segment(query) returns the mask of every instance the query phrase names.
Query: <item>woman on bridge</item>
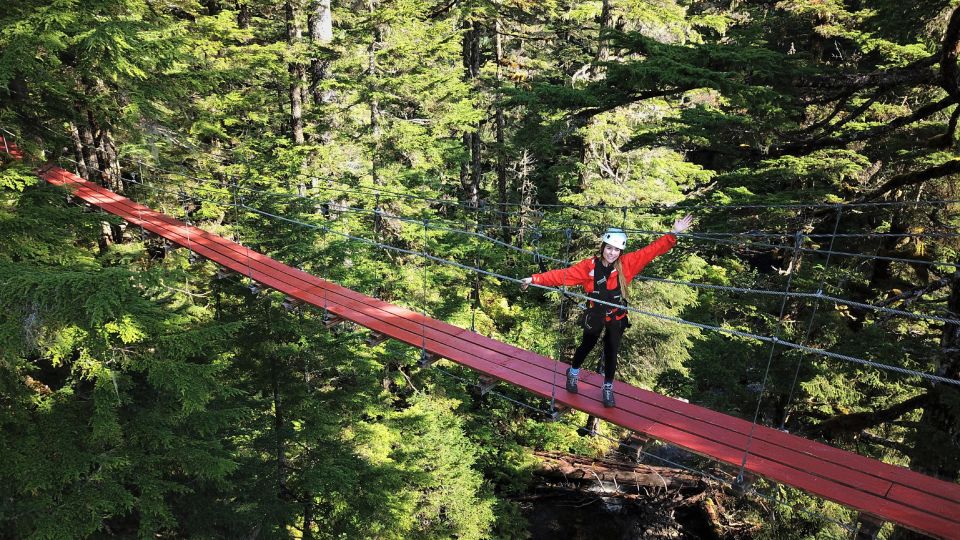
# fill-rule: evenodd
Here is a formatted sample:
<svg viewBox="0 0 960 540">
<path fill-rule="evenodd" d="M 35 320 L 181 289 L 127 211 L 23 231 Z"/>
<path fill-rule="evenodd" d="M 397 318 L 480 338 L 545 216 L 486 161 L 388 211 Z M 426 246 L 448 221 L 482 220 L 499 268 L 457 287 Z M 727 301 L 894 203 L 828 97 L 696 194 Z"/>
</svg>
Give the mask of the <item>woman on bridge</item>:
<svg viewBox="0 0 960 540">
<path fill-rule="evenodd" d="M 550 287 L 580 285 L 592 299 L 625 307 L 628 301 L 628 286 L 635 276 L 652 260 L 670 250 L 677 243 L 676 235 L 688 229 L 693 221 L 691 214 L 675 221 L 670 232 L 639 250 L 621 254 L 627 245 L 627 236 L 621 229 L 610 228 L 603 234 L 601 245 L 595 256 L 581 261 L 570 267 L 533 275 L 521 280 L 521 287 L 524 291 L 531 283 Z M 566 389 L 573 394 L 578 392 L 579 371 L 586 357 L 592 350 L 603 334 L 604 383 L 602 391 L 602 400 L 605 407 L 615 407 L 613 387 L 617 363 L 617 357 L 623 333 L 629 324 L 627 313 L 623 308 L 597 303 L 592 300 L 588 303 L 582 322 L 584 330 L 583 338 L 574 355 L 572 366 L 567 371 Z"/>
</svg>

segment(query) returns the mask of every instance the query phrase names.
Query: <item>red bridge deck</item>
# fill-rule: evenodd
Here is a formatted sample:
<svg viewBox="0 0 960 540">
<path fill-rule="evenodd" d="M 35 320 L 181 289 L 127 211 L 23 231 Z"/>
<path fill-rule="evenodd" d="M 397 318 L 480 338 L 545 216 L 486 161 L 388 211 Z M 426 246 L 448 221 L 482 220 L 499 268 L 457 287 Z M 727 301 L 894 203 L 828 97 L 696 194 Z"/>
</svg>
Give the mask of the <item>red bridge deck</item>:
<svg viewBox="0 0 960 540">
<path fill-rule="evenodd" d="M 295 269 L 229 240 L 185 224 L 96 185 L 58 167 L 48 167 L 39 173 L 51 184 L 69 187 L 77 197 L 191 250 L 223 266 L 291 296 L 383 334 L 458 363 L 544 397 L 551 397 L 555 370 L 561 385 L 556 391 L 556 401 L 608 421 L 729 464 L 740 465 L 752 426 L 749 422 L 622 383 L 618 385 L 618 408 L 604 408 L 599 400 L 602 377 L 597 373 L 583 371 L 580 394 L 569 394 L 561 387 L 566 364 L 555 365 L 553 360 L 362 294 Z M 773 429 L 756 426 L 745 469 L 753 473 L 808 492 L 868 514 L 938 538 L 960 539 L 960 486 Z"/>
</svg>

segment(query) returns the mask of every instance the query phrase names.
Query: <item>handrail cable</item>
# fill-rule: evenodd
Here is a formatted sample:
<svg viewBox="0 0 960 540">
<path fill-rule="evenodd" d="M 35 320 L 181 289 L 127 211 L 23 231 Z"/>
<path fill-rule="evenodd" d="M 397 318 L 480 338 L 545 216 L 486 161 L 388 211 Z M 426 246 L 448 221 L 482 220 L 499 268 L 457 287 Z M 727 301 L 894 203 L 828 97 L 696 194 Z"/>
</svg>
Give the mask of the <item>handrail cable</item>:
<svg viewBox="0 0 960 540">
<path fill-rule="evenodd" d="M 775 342 L 783 346 L 840 360 L 892 371 L 950 384 L 960 385 L 960 380 L 952 379 L 929 373 L 890 365 L 779 340 Z M 600 300 L 591 299 L 579 293 L 567 292 L 568 296 L 596 302 L 612 307 L 616 307 L 653 318 L 741 337 L 769 343 L 773 343 L 775 338 L 686 320 L 681 318 L 646 311 L 631 307 L 625 307 Z M 428 258 L 442 264 L 458 267 L 464 270 L 477 272 L 511 282 L 520 283 L 518 279 L 427 254 L 385 244 L 377 246 L 395 251 Z M 242 207 L 255 213 L 312 228 L 325 230 L 352 240 L 374 245 L 376 243 L 368 239 L 351 235 L 302 221 L 269 213 L 242 203 Z M 531 286 L 564 293 L 558 289 L 531 283 Z M 221 201 L 209 201 L 223 205 L 230 205 Z"/>
<path fill-rule="evenodd" d="M 775 342 L 786 347 L 841 360 L 860 364 L 951 384 L 960 385 L 960 380 L 858 358 L 789 342 L 778 340 Z M 681 318 L 646 311 L 590 298 L 576 292 L 566 292 L 569 296 L 591 301 L 612 307 L 616 307 L 658 319 L 699 328 L 769 343 L 773 343 L 775 338 L 686 320 Z M 464 270 L 479 272 L 492 277 L 519 284 L 521 280 L 431 255 L 384 244 L 378 247 L 412 255 L 425 257 L 443 264 L 460 268 Z M 316 229 L 321 228 L 316 225 L 266 212 L 252 207 L 245 206 L 249 210 L 262 215 Z M 373 245 L 372 240 L 329 229 L 327 231 L 352 240 Z M 564 293 L 559 289 L 532 283 L 528 286 Z"/>
<path fill-rule="evenodd" d="M 325 190 L 343 193 L 365 192 L 365 195 L 378 196 L 382 194 L 450 206 L 454 206 L 473 212 L 485 211 L 491 213 L 512 216 L 522 215 L 523 212 L 508 212 L 500 211 L 483 204 L 475 206 L 453 200 L 429 198 L 395 192 L 381 187 L 351 186 L 343 188 L 321 188 Z M 889 237 L 912 238 L 960 238 L 960 233 L 869 233 L 838 233 L 836 237 L 859 238 Z M 710 236 L 761 238 L 782 238 L 794 236 L 790 234 L 771 232 L 729 232 L 706 231 L 695 234 L 698 239 L 720 241 Z M 578 232 L 593 232 L 606 226 L 602 224 L 570 219 L 559 221 L 541 212 L 533 211 L 544 220 L 560 224 L 555 228 L 541 228 L 542 230 L 564 232 L 572 221 L 584 228 L 574 229 Z M 135 160 L 134 162 L 170 174 L 179 175 L 204 184 L 214 183 L 220 189 L 228 189 L 232 184 L 218 181 L 212 178 L 203 178 L 165 169 L 158 166 Z M 320 195 L 310 195 L 263 190 L 245 186 L 244 189 L 254 193 L 290 198 L 317 199 Z M 628 233 L 649 234 L 649 230 L 625 227 L 625 210 L 630 207 L 607 207 L 602 210 L 624 211 L 624 225 L 619 227 Z M 815 208 L 855 207 L 864 205 L 839 203 L 831 204 L 817 204 Z M 831 236 L 826 234 L 804 233 L 807 238 L 825 238 Z M 936 200 L 928 202 L 950 204 L 960 203 L 960 200 Z M 782 205 L 755 205 L 759 208 L 780 208 Z M 792 205 L 798 209 L 809 208 L 811 205 Z M 763 247 L 785 247 L 780 245 L 757 244 Z M 507 226 L 511 230 L 519 230 L 523 228 L 519 226 Z M 870 206 L 887 206 L 891 204 L 878 204 Z M 660 214 L 648 214 L 653 217 Z M 592 207 L 582 207 L 587 210 Z"/>
<path fill-rule="evenodd" d="M 791 248 L 783 245 L 752 241 L 748 246 L 788 250 L 795 249 L 818 255 L 837 255 L 856 258 L 874 259 L 923 265 L 960 267 L 960 263 L 875 255 L 829 250 L 831 251 L 800 247 Z M 739 243 L 711 236 L 711 232 L 682 233 L 678 235 L 700 240 L 729 245 L 742 245 Z M 571 223 L 582 225 L 583 229 L 571 229 L 581 233 L 585 232 L 594 233 L 603 226 L 569 218 L 563 222 L 568 226 L 552 230 L 566 231 Z M 848 232 L 847 237 L 855 238 L 894 237 L 924 237 L 922 233 L 918 234 L 880 233 L 864 233 L 858 236 Z M 244 188 L 256 193 L 289 198 L 300 198 L 314 200 L 312 196 Z M 338 205 L 338 211 L 361 213 L 369 213 L 373 210 L 345 205 Z M 632 234 L 661 234 L 663 232 L 640 228 L 625 228 L 624 232 Z M 960 237 L 960 234 L 942 233 L 934 237 L 950 238 Z M 781 238 L 791 235 L 771 233 L 760 237 Z M 382 215 L 401 220 L 412 219 L 388 214 L 381 212 Z M 825 235 L 804 234 L 805 238 L 825 237 Z M 728 233 L 733 236 L 749 236 L 749 233 Z M 209 183 L 214 180 L 193 179 Z M 488 239 L 498 242 L 503 242 L 484 235 Z M 210 190 L 214 188 L 197 187 L 202 190 Z M 456 230 L 463 233 L 474 234 L 468 231 Z M 220 187 L 214 190 L 220 192 L 225 187 Z M 541 231 L 552 229 L 540 227 Z M 844 205 L 829 205 L 834 208 Z"/>
<path fill-rule="evenodd" d="M 640 274 L 635 279 L 712 290 L 718 290 L 735 293 L 780 296 L 787 294 L 793 297 L 818 299 L 848 306 L 921 320 L 930 320 L 948 324 L 960 324 L 960 320 L 932 315 L 920 314 L 898 309 L 864 303 L 824 294 L 822 288 L 814 292 L 795 292 L 785 293 L 781 291 L 700 283 L 647 276 Z M 533 257 L 560 264 L 567 264 L 563 260 L 544 255 L 537 251 L 521 248 L 479 232 L 469 231 L 441 226 L 431 222 L 430 227 L 440 231 L 469 235 Z M 421 224 L 421 220 L 387 213 L 382 211 L 376 212 L 379 216 L 404 222 Z M 154 191 L 169 193 L 174 192 L 121 177 L 123 181 L 142 185 Z M 353 209 L 348 207 L 337 209 L 340 211 L 358 213 L 367 213 L 367 209 Z M 200 198 L 200 200 L 222 204 L 218 201 Z M 830 250 L 825 252 L 828 256 L 835 252 Z"/>
</svg>

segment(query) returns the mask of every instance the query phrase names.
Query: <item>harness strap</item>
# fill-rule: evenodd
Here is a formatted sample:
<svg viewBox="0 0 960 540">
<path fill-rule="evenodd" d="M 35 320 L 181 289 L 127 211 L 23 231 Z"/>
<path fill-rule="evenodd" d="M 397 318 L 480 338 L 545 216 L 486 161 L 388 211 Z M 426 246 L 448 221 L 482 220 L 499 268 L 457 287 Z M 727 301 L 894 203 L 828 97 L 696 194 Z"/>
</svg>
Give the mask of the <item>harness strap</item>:
<svg viewBox="0 0 960 540">
<path fill-rule="evenodd" d="M 605 302 L 618 304 L 626 306 L 618 279 L 614 289 L 609 289 L 607 284 L 613 271 L 613 267 L 605 267 L 598 257 L 594 257 L 594 263 L 593 280 L 594 290 L 589 296 L 598 300 Z M 590 309 L 600 309 L 604 310 L 605 322 L 609 322 L 613 320 L 622 320 L 626 315 L 626 311 L 619 308 L 612 308 L 603 304 L 594 304 L 592 301 L 588 307 Z"/>
</svg>

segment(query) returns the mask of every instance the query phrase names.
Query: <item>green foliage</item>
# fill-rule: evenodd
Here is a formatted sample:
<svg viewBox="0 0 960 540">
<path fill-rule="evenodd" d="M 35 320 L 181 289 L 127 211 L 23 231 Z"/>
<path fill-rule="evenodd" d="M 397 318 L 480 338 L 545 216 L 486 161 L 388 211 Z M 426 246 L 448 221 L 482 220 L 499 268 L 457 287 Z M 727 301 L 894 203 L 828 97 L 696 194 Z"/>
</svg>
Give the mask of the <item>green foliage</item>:
<svg viewBox="0 0 960 540">
<path fill-rule="evenodd" d="M 233 414 L 218 411 L 231 391 L 218 383 L 217 350 L 223 350 L 235 328 L 207 322 L 165 307 L 158 300 L 164 272 L 101 267 L 93 257 L 70 256 L 79 249 L 89 250 L 91 229 L 83 227 L 84 215 L 53 206 L 48 193 L 24 194 L 8 214 L 15 224 L 21 215 L 42 229 L 59 233 L 31 237 L 40 246 L 13 254 L 18 245 L 3 244 L 0 304 L 12 317 L 5 318 L 0 331 L 4 395 L 13 404 L 0 419 L 5 433 L 17 434 L 4 440 L 0 452 L 4 457 L 0 475 L 13 496 L 5 500 L 0 514 L 5 529 L 20 538 L 83 538 L 109 528 L 148 536 L 177 528 L 176 499 L 181 495 L 225 479 L 236 466 L 220 439 Z M 175 328 L 194 350 L 203 350 L 207 356 L 186 358 L 166 354 L 162 335 Z M 86 238 L 75 239 L 67 231 L 87 231 Z"/>
<path fill-rule="evenodd" d="M 333 5 L 333 41 L 289 43 L 285 2 L 43 2 L 17 1 L 0 15 L 0 121 L 37 160 L 83 161 L 90 144 L 114 152 L 130 197 L 349 288 L 563 361 L 579 337 L 572 300 L 469 271 L 473 266 L 516 279 L 560 264 L 508 249 L 508 245 L 569 261 L 592 255 L 601 229 L 619 225 L 631 230 L 631 247 L 651 240 L 691 207 L 698 220 L 693 234 L 648 268 L 632 287 L 632 325 L 625 337 L 618 378 L 728 413 L 803 432 L 830 418 L 881 410 L 929 393 L 928 407 L 853 432 L 820 433 L 832 443 L 895 463 L 957 476 L 949 426 L 958 405 L 955 392 L 933 392 L 925 382 L 656 318 L 674 317 L 929 372 L 952 366 L 940 326 L 807 297 L 782 302 L 778 290 L 812 292 L 943 315 L 950 312 L 950 266 L 870 260 L 871 255 L 957 262 L 957 205 L 911 207 L 915 199 L 956 199 L 956 175 L 937 175 L 876 194 L 886 183 L 951 163 L 956 154 L 950 107 L 922 116 L 926 106 L 946 98 L 937 65 L 950 2 L 795 0 L 773 4 L 746 3 L 517 1 L 443 6 L 419 0 Z M 3 402 L 0 480 L 15 495 L 0 504 L 0 524 L 15 537 L 168 536 L 289 538 L 312 537 L 524 537 L 523 515 L 508 498 L 529 488 L 533 448 L 602 455 L 610 446 L 486 396 L 475 396 L 458 381 L 413 369 L 419 352 L 393 343 L 369 350 L 359 330 L 326 331 L 319 310 L 293 307 L 241 276 L 222 276 L 184 250 L 172 251 L 112 218 L 63 204 L 64 192 L 37 183 L 30 164 L 6 164 L 0 171 L 0 311 L 0 389 Z M 843 512 L 798 492 L 783 490 L 793 509 L 755 515 L 764 537 L 839 537 L 826 515 L 850 521 Z M 302 82 L 304 144 L 292 138 L 291 90 Z M 802 204 L 854 202 L 866 197 L 896 205 L 813 210 Z M 766 291 L 761 295 L 644 280 L 643 276 Z M 313 12 L 300 10 L 294 21 L 304 29 Z M 506 389 L 513 400 L 538 399 Z M 294 64 L 310 67 L 301 82 Z"/>
<path fill-rule="evenodd" d="M 4 168 L 0 173 L 0 188 L 5 191 L 10 190 L 18 192 L 23 192 L 26 187 L 34 185 L 38 182 L 37 176 L 28 167 L 18 164 L 14 164 Z"/>
</svg>

